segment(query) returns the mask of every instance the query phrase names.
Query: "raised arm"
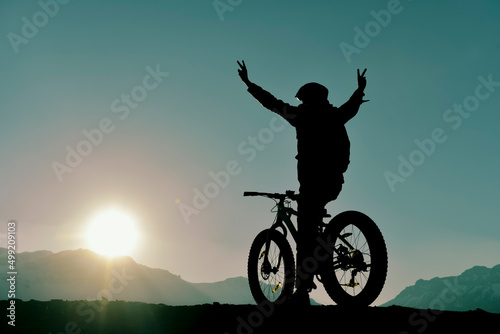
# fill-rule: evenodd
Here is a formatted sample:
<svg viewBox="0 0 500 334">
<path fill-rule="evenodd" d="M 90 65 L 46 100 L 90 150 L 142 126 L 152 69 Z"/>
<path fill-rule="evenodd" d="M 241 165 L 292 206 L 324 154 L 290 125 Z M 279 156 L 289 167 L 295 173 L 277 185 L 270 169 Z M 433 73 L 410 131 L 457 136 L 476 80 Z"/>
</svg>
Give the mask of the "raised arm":
<svg viewBox="0 0 500 334">
<path fill-rule="evenodd" d="M 280 100 L 276 98 L 270 93 L 263 89 L 259 86 L 251 82 L 248 78 L 248 72 L 244 61 L 241 62 L 237 61 L 239 66 L 238 73 L 241 79 L 245 84 L 248 88 L 247 91 L 266 108 L 280 115 L 293 124 L 293 120 L 297 115 L 297 107 L 291 105 Z"/>
<path fill-rule="evenodd" d="M 359 68 L 357 71 L 358 87 L 349 100 L 340 107 L 339 108 L 339 112 L 343 113 L 344 123 L 348 122 L 351 119 L 356 115 L 358 111 L 361 104 L 370 101 L 363 99 L 364 94 L 364 90 L 366 86 L 366 76 L 365 78 L 366 69 L 360 74 Z"/>
</svg>

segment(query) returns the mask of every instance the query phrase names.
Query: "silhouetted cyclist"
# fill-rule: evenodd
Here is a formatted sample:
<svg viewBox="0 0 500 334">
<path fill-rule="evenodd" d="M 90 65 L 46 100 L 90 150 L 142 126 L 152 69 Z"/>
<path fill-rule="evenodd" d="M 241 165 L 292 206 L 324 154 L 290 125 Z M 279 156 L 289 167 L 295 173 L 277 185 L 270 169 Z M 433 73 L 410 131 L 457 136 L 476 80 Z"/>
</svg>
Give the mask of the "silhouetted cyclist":
<svg viewBox="0 0 500 334">
<path fill-rule="evenodd" d="M 303 265 L 308 257 L 312 257 L 319 225 L 325 212 L 325 205 L 329 202 L 336 199 L 342 188 L 344 181 L 343 174 L 347 169 L 349 163 L 350 143 L 344 124 L 356 115 L 361 104 L 368 101 L 363 99 L 366 84 L 365 69 L 362 74 L 357 70 L 358 88 L 347 102 L 338 108 L 331 105 L 328 100 L 328 89 L 320 84 L 312 82 L 301 87 L 295 97 L 303 103 L 298 106 L 293 106 L 276 98 L 271 94 L 249 80 L 246 66 L 244 61 L 238 62 L 239 68 L 238 74 L 248 88 L 248 92 L 266 108 L 282 116 L 296 129 L 297 145 L 297 162 L 298 180 L 300 184 L 298 202 L 297 280 L 297 290 L 292 298 L 296 304 L 309 304 L 309 293 L 315 286 L 313 282 L 314 274 L 306 271 Z"/>
</svg>

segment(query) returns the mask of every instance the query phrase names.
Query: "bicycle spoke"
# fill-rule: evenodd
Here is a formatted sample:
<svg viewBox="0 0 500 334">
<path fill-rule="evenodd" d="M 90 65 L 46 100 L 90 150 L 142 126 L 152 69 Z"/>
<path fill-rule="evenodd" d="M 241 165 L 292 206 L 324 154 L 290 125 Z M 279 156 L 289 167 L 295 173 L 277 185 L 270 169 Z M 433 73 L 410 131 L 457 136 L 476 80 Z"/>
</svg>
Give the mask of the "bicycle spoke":
<svg viewBox="0 0 500 334">
<path fill-rule="evenodd" d="M 358 244 L 359 239 L 360 235 L 360 231 L 358 231 L 358 232 L 354 238 L 354 239 L 353 243 L 355 248 L 358 249 L 359 249 Z M 352 229 L 353 231 L 354 229 L 354 225 L 350 225 L 352 226 Z M 353 234 L 354 236 L 354 230 Z"/>
<path fill-rule="evenodd" d="M 344 245 L 348 247 L 345 254 L 334 256 L 333 262 L 336 266 L 334 267 L 337 279 L 339 283 L 348 294 L 355 296 L 361 292 L 365 287 L 369 277 L 369 273 L 371 266 L 371 253 L 366 238 L 361 231 L 353 223 L 343 229 L 340 234 L 346 236 L 345 239 L 349 245 Z M 339 237 L 335 243 L 335 248 L 345 244 Z M 361 264 L 355 259 L 361 256 Z"/>
<path fill-rule="evenodd" d="M 365 247 L 368 247 L 366 239 L 362 245 L 360 245 L 362 246 L 357 249 L 364 254 L 365 254 Z M 368 253 L 367 255 L 369 255 Z"/>
</svg>

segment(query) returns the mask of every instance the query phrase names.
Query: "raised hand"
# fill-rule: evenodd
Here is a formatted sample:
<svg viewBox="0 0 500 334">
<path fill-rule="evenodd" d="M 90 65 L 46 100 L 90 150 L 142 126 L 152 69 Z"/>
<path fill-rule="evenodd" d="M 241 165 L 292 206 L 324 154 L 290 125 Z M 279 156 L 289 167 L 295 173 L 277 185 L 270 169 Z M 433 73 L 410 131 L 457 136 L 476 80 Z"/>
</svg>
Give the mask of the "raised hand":
<svg viewBox="0 0 500 334">
<path fill-rule="evenodd" d="M 241 64 L 238 60 L 237 62 L 240 67 L 240 69 L 238 69 L 238 73 L 241 79 L 244 83 L 248 85 L 250 82 L 248 78 L 248 74 L 245 62 L 244 63 L 243 59 Z"/>
<path fill-rule="evenodd" d="M 357 71 L 358 89 L 362 90 L 363 91 L 365 89 L 366 85 L 366 77 L 364 76 L 366 72 L 366 67 L 360 76 L 360 72 L 359 68 Z"/>
</svg>

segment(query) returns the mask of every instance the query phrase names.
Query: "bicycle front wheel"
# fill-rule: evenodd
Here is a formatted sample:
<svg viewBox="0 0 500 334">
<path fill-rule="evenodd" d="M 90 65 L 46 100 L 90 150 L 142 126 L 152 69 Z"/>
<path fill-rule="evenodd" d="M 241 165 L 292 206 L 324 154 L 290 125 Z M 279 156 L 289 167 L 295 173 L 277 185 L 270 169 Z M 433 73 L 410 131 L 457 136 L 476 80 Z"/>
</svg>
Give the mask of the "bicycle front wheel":
<svg viewBox="0 0 500 334">
<path fill-rule="evenodd" d="M 328 294 L 338 305 L 349 306 L 368 306 L 378 297 L 384 285 L 387 273 L 388 265 L 387 249 L 382 234 L 372 219 L 360 212 L 354 211 L 346 211 L 333 218 L 326 229 L 324 234 L 325 242 L 333 252 L 330 258 L 322 268 L 321 280 Z"/>
<path fill-rule="evenodd" d="M 250 290 L 257 304 L 267 301 L 279 304 L 289 297 L 293 292 L 295 277 L 295 268 L 294 257 L 290 245 L 283 234 L 275 230 L 268 229 L 259 233 L 254 240 L 250 249 L 248 261 L 248 275 Z"/>
</svg>

